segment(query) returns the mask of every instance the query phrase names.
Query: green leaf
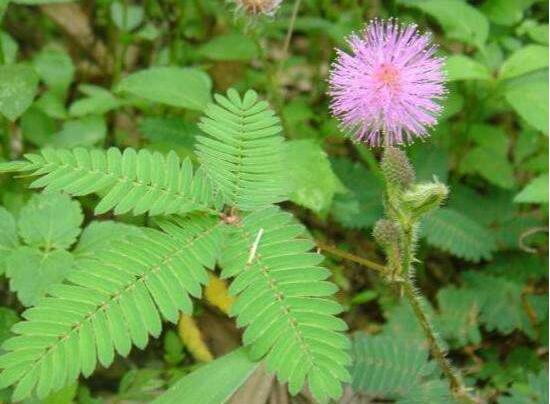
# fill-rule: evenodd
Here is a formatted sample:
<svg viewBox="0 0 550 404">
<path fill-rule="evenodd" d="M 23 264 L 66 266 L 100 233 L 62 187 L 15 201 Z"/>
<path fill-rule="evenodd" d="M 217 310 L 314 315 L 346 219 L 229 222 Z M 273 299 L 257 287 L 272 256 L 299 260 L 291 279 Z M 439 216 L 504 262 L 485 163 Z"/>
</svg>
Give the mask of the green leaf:
<svg viewBox="0 0 550 404">
<path fill-rule="evenodd" d="M 524 8 L 526 8 L 527 2 L 523 0 L 486 0 L 481 7 L 481 11 L 488 16 L 491 21 L 498 25 L 511 26 L 516 24 L 522 20 Z"/>
<path fill-rule="evenodd" d="M 241 97 L 235 89 L 229 89 L 226 97 L 215 94 L 216 103 L 207 105 L 204 116 L 199 123 L 199 128 L 207 135 L 197 137 L 195 150 L 206 176 L 211 180 L 227 204 L 245 210 L 252 210 L 286 200 L 285 176 L 283 159 L 284 155 L 284 139 L 281 133 L 280 121 L 267 102 L 259 100 L 256 93 L 250 89 Z"/>
<path fill-rule="evenodd" d="M 13 325 L 19 321 L 19 317 L 17 313 L 13 310 L 9 308 L 5 307 L 0 307 L 0 345 L 8 338 L 13 335 L 10 330 Z"/>
<path fill-rule="evenodd" d="M 123 104 L 121 100 L 120 100 L 109 91 L 101 87 L 88 84 L 83 84 L 78 87 L 79 91 L 86 95 L 88 97 L 76 100 L 71 105 L 69 109 L 69 114 L 75 117 L 79 117 L 92 114 L 101 115 L 109 111 L 117 108 Z"/>
<path fill-rule="evenodd" d="M 80 226 L 83 220 L 83 216 L 81 208 L 78 202 L 73 200 L 65 194 L 51 193 L 35 194 L 28 203 L 20 210 L 18 225 L 20 235 L 27 245 L 43 248 L 47 251 L 53 248 L 62 249 L 67 249 L 75 242 L 77 237 L 80 232 Z"/>
<path fill-rule="evenodd" d="M 107 130 L 105 120 L 102 116 L 91 115 L 77 119 L 65 121 L 61 131 L 53 135 L 52 142 L 48 142 L 50 146 L 69 148 L 73 148 L 79 146 L 90 147 L 104 140 Z"/>
<path fill-rule="evenodd" d="M 540 69 L 546 69 L 548 66 L 549 52 L 547 46 L 535 45 L 528 45 L 516 51 L 505 61 L 501 67 L 499 74 L 499 79 L 508 79 L 522 75 Z"/>
<path fill-rule="evenodd" d="M 514 197 L 514 202 L 519 203 L 549 203 L 549 189 L 548 185 L 549 181 L 549 174 L 542 174 L 537 177 L 527 184 L 523 190 Z"/>
<path fill-rule="evenodd" d="M 5 270 L 5 262 L 10 251 L 16 248 L 19 243 L 17 233 L 16 223 L 14 218 L 12 214 L 4 208 L 5 207 L 0 206 L 0 276 Z"/>
<path fill-rule="evenodd" d="M 334 195 L 345 191 L 344 187 L 338 178 L 334 173 L 327 155 L 324 151 L 318 144 L 311 140 L 295 140 L 287 142 L 285 149 L 285 158 L 287 166 L 287 181 L 289 182 L 290 198 L 293 202 L 308 208 L 321 215 L 326 215 L 331 206 Z"/>
<path fill-rule="evenodd" d="M 452 342 L 453 346 L 461 347 L 470 344 L 479 344 L 481 340 L 481 336 L 478 325 L 479 323 L 478 317 L 480 308 L 476 301 L 474 292 L 466 288 L 459 289 L 453 286 L 448 286 L 438 291 L 437 297 L 439 313 L 435 320 L 438 329 L 442 333 L 442 337 L 447 340 Z"/>
<path fill-rule="evenodd" d="M 347 350 L 349 343 L 347 336 L 343 333 L 347 328 L 347 324 L 335 316 L 343 309 L 331 297 L 338 288 L 327 279 L 331 272 L 319 265 L 324 257 L 310 250 L 316 245 L 307 234 L 306 229 L 289 214 L 272 206 L 247 214 L 238 226 L 232 226 L 219 260 L 223 278 L 233 278 L 229 292 L 238 297 L 230 313 L 237 316 L 237 325 L 246 329 L 243 335 L 243 344 L 251 346 L 251 354 L 255 358 L 266 357 L 267 372 L 276 373 L 281 384 L 288 382 L 290 394 L 295 394 L 301 390 L 306 382 L 314 397 L 323 403 L 330 398 L 339 398 L 342 393 L 342 382 L 351 381 L 347 370 L 350 360 Z"/>
<path fill-rule="evenodd" d="M 503 130 L 498 127 L 487 125 L 477 124 L 472 126 L 469 135 L 479 145 L 467 153 L 460 163 L 460 170 L 465 173 L 478 173 L 490 182 L 500 187 L 507 189 L 513 188 L 515 184 L 515 180 L 513 167 L 508 157 L 509 137 Z"/>
<path fill-rule="evenodd" d="M 143 20 L 144 11 L 143 7 L 135 5 L 128 4 L 127 2 L 122 3 L 117 1 L 111 3 L 110 10 L 111 14 L 111 18 L 117 27 L 118 28 L 123 31 L 129 32 L 133 30 L 139 26 Z"/>
<path fill-rule="evenodd" d="M 449 81 L 464 80 L 491 80 L 491 73 L 487 67 L 475 60 L 467 56 L 460 54 L 449 56 L 446 60 L 445 69 L 447 74 L 447 78 Z"/>
<path fill-rule="evenodd" d="M 144 117 L 139 124 L 139 130 L 150 143 L 149 148 L 163 152 L 170 150 L 176 150 L 180 156 L 191 156 L 195 143 L 195 139 L 201 132 L 196 124 L 185 121 L 179 117 Z"/>
<path fill-rule="evenodd" d="M 549 24 L 536 24 L 528 29 L 528 34 L 531 39 L 536 42 L 545 45 L 549 44 L 548 40 L 549 36 Z"/>
<path fill-rule="evenodd" d="M 19 301 L 25 306 L 34 306 L 51 285 L 61 282 L 72 269 L 74 260 L 72 256 L 69 252 L 62 250 L 43 252 L 36 248 L 23 246 L 18 248 L 8 256 L 6 263 L 6 274 L 10 281 L 10 290 L 16 292 Z"/>
<path fill-rule="evenodd" d="M 5 62 L 7 64 L 11 64 L 16 62 L 19 47 L 16 41 L 6 32 L 0 31 L 0 35 Z M 1 12 L 2 7 L 0 4 L 0 19 L 3 12 Z"/>
<path fill-rule="evenodd" d="M 547 402 L 549 394 L 549 377 L 547 369 L 543 369 L 537 374 L 529 373 L 527 382 L 515 381 L 512 386 L 510 396 L 500 396 L 498 403 L 501 404 L 535 404 Z"/>
<path fill-rule="evenodd" d="M 472 5 L 460 0 L 399 0 L 399 2 L 405 5 L 418 8 L 435 18 L 443 28 L 449 38 L 461 41 L 478 47 L 483 48 L 488 36 L 489 30 L 489 25 L 486 17 Z"/>
<path fill-rule="evenodd" d="M 468 286 L 472 291 L 480 311 L 480 322 L 490 331 L 498 331 L 505 335 L 510 333 L 517 329 L 530 333 L 532 328 L 527 317 L 522 300 L 522 294 L 523 286 L 517 283 L 501 277 L 497 277 L 473 271 L 464 274 L 463 276 Z"/>
<path fill-rule="evenodd" d="M 383 212 L 382 201 L 383 190 L 380 182 L 376 175 L 369 171 L 359 163 L 354 163 L 345 158 L 332 159 L 332 166 L 335 172 L 347 189 L 347 192 L 335 194 L 331 209 L 331 213 L 337 221 L 346 227 L 354 229 L 370 227 L 380 218 Z"/>
<path fill-rule="evenodd" d="M 170 404 L 174 403 L 189 404 L 201 403 L 202 404 L 217 404 L 226 402 L 241 385 L 245 382 L 255 369 L 259 366 L 259 362 L 255 362 L 250 359 L 245 348 L 240 348 L 202 367 L 181 379 L 162 395 L 152 402 L 152 404 Z"/>
<path fill-rule="evenodd" d="M 233 61 L 246 61 L 258 57 L 258 51 L 257 46 L 253 40 L 246 36 L 239 34 L 229 34 L 227 35 L 219 36 L 215 37 L 199 48 L 199 53 L 203 56 L 212 60 Z"/>
<path fill-rule="evenodd" d="M 428 362 L 428 352 L 424 344 L 418 341 L 411 341 L 403 337 L 372 336 L 359 332 L 354 338 L 353 347 L 354 364 L 352 370 L 352 386 L 354 390 L 359 391 L 368 397 L 372 397 L 376 401 L 396 401 L 400 403 L 410 402 L 437 403 L 448 403 L 450 399 L 450 393 L 445 383 L 434 376 L 433 365 Z M 424 401 L 419 397 L 424 396 Z"/>
<path fill-rule="evenodd" d="M 44 146 L 52 143 L 53 134 L 58 130 L 56 121 L 34 105 L 33 105 L 21 116 L 20 123 L 22 134 L 24 139 L 38 146 Z"/>
<path fill-rule="evenodd" d="M 38 83 L 38 77 L 32 68 L 26 65 L 20 64 L 6 65 L 0 67 L 0 113 L 11 121 L 15 121 L 31 104 L 36 94 Z"/>
<path fill-rule="evenodd" d="M 142 233 L 139 227 L 111 221 L 93 221 L 84 229 L 74 250 L 73 254 L 77 260 L 84 259 L 93 259 L 99 254 L 111 248 L 113 244 L 125 241 L 131 236 L 138 236 Z"/>
<path fill-rule="evenodd" d="M 171 67 L 154 67 L 148 69 L 139 71 L 128 76 L 121 80 L 116 89 L 117 92 L 126 92 L 146 99 L 150 101 L 165 104 L 176 107 L 185 108 L 202 111 L 211 99 L 210 93 L 212 85 L 211 81 L 208 75 L 200 70 L 187 68 Z"/>
<path fill-rule="evenodd" d="M 55 94 L 63 97 L 72 81 L 73 80 L 75 68 L 69 55 L 64 51 L 55 48 L 47 47 L 42 50 L 34 59 L 33 64 L 35 70 L 38 75 Z"/>
<path fill-rule="evenodd" d="M 505 93 L 505 98 L 516 111 L 519 115 L 535 128 L 547 134 L 548 134 L 548 118 L 549 114 L 548 97 L 549 86 L 548 85 L 548 75 L 531 79 L 521 80 L 508 87 Z"/>
<path fill-rule="evenodd" d="M 449 208 L 442 208 L 430 214 L 423 220 L 422 233 L 430 245 L 437 247 L 458 257 L 475 262 L 492 257 L 492 252 L 496 250 L 496 244 L 493 236 L 483 227 L 476 222 L 460 213 Z"/>
</svg>

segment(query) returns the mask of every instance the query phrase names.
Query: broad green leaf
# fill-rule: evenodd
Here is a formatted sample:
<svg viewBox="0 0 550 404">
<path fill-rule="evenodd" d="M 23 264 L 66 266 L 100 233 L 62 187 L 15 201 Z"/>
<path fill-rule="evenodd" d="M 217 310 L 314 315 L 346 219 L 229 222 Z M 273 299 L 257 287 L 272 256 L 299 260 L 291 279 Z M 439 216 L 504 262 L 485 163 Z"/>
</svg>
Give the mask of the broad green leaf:
<svg viewBox="0 0 550 404">
<path fill-rule="evenodd" d="M 129 93 L 146 99 L 153 102 L 161 103 L 180 108 L 186 108 L 201 111 L 211 99 L 210 93 L 212 85 L 211 81 L 208 75 L 200 70 L 187 68 L 171 67 L 154 67 L 134 73 L 121 80 L 116 89 L 117 92 Z"/>
<path fill-rule="evenodd" d="M 537 374 L 529 373 L 526 381 L 517 380 L 513 383 L 510 396 L 500 396 L 498 403 L 501 404 L 535 404 L 548 402 L 549 392 L 549 377 L 547 369 L 543 369 Z"/>
<path fill-rule="evenodd" d="M 79 203 L 65 194 L 49 193 L 35 194 L 25 206 L 21 209 L 18 222 L 19 233 L 27 245 L 43 248 L 47 251 L 53 249 L 67 249 L 75 242 L 77 237 L 80 232 L 80 226 L 83 220 L 83 215 Z"/>
<path fill-rule="evenodd" d="M 6 261 L 6 274 L 10 281 L 10 290 L 16 292 L 19 301 L 26 306 L 31 306 L 37 303 L 38 299 L 43 296 L 51 285 L 61 282 L 73 266 L 73 258 L 71 254 L 64 250 L 58 250 L 45 252 L 33 247 L 22 246 L 13 251 L 8 257 Z"/>
<path fill-rule="evenodd" d="M 246 61 L 254 58 L 258 56 L 258 51 L 257 46 L 253 40 L 246 36 L 239 34 L 230 34 L 226 35 L 220 36 L 214 38 L 199 48 L 199 53 L 205 57 L 213 60 L 236 61 Z"/>
<path fill-rule="evenodd" d="M 509 79 L 515 77 L 540 69 L 544 69 L 548 67 L 549 50 L 547 46 L 535 45 L 529 45 L 520 49 L 511 55 L 503 64 L 500 70 L 499 77 L 501 79 Z"/>
<path fill-rule="evenodd" d="M 33 64 L 35 70 L 39 76 L 56 95 L 63 97 L 73 79 L 75 68 L 71 59 L 67 52 L 55 48 L 47 47 L 42 50 L 34 59 Z"/>
<path fill-rule="evenodd" d="M 144 12 L 143 7 L 129 4 L 125 2 L 116 1 L 111 4 L 110 8 L 111 18 L 115 24 L 120 30 L 128 32 L 133 30 L 139 26 L 143 20 L 143 16 Z"/>
<path fill-rule="evenodd" d="M 81 146 L 92 146 L 103 140 L 105 138 L 107 131 L 106 123 L 103 117 L 94 115 L 89 115 L 78 119 L 70 120 L 64 122 L 62 130 L 52 136 L 53 138 L 51 144 L 57 147 L 70 148 Z"/>
<path fill-rule="evenodd" d="M 530 79 L 520 80 L 507 88 L 505 94 L 505 98 L 521 117 L 536 129 L 548 134 L 548 119 L 549 115 L 548 96 L 549 91 L 548 76 L 546 75 Z"/>
<path fill-rule="evenodd" d="M 6 65 L 0 67 L 0 113 L 11 121 L 15 121 L 31 104 L 36 94 L 38 83 L 38 77 L 32 68 L 26 65 L 20 64 Z"/>
<path fill-rule="evenodd" d="M 101 87 L 88 84 L 83 84 L 79 86 L 78 90 L 88 97 L 79 99 L 72 103 L 69 109 L 69 114 L 75 117 L 79 117 L 92 114 L 101 115 L 122 105 L 122 101 L 120 100 L 109 91 Z"/>
<path fill-rule="evenodd" d="M 514 202 L 519 203 L 549 203 L 549 177 L 548 173 L 541 175 L 534 179 L 525 186 L 522 191 L 515 196 Z"/>
<path fill-rule="evenodd" d="M 36 107 L 42 111 L 51 118 L 64 120 L 68 118 L 68 115 L 64 104 L 65 102 L 63 97 L 51 91 L 46 91 L 37 99 L 33 105 L 33 107 Z"/>
<path fill-rule="evenodd" d="M 4 60 L 6 64 L 16 63 L 17 54 L 19 47 L 17 43 L 7 32 L 0 31 L 1 43 L 4 56 Z M 1 10 L 0 12 L 1 17 Z M 1 9 L 1 5 L 0 8 Z"/>
<path fill-rule="evenodd" d="M 481 11 L 495 24 L 507 26 L 511 26 L 521 21 L 526 2 L 523 0 L 486 0 L 481 7 Z"/>
<path fill-rule="evenodd" d="M 320 146 L 311 140 L 296 140 L 287 142 L 285 152 L 287 167 L 290 195 L 293 202 L 306 207 L 321 215 L 325 215 L 331 206 L 334 195 L 345 191 L 344 187 L 332 170 L 330 162 L 326 154 Z"/>
<path fill-rule="evenodd" d="M 227 401 L 231 396 L 248 378 L 253 371 L 259 366 L 259 362 L 254 362 L 249 359 L 247 352 L 245 348 L 240 348 L 202 367 L 186 376 L 172 386 L 168 391 L 152 402 L 152 404 L 170 404 L 174 403 L 187 404 L 219 404 Z"/>
<path fill-rule="evenodd" d="M 16 224 L 15 220 L 11 213 L 4 208 L 5 207 L 0 206 L 0 275 L 4 273 L 5 269 L 5 261 L 10 251 L 16 248 L 18 244 L 18 240 Z"/>
<path fill-rule="evenodd" d="M 447 208 L 440 208 L 440 209 L 426 216 L 421 227 L 422 233 L 430 245 L 437 247 L 456 256 L 470 261 L 477 262 L 483 259 L 490 259 L 493 253 L 496 249 L 496 244 L 493 236 L 482 226 L 468 217 L 457 211 Z"/>
<path fill-rule="evenodd" d="M 549 44 L 548 40 L 549 36 L 549 24 L 536 24 L 528 29 L 528 34 L 531 39 L 536 42 L 545 45 Z"/>
<path fill-rule="evenodd" d="M 464 1 L 458 0 L 400 0 L 399 2 L 405 5 L 418 8 L 435 18 L 443 28 L 449 38 L 457 40 L 483 48 L 488 36 L 489 30 L 489 25 L 486 17 L 473 6 Z"/>
<path fill-rule="evenodd" d="M 183 156 L 192 154 L 196 136 L 202 134 L 196 124 L 185 121 L 178 117 L 146 117 L 139 123 L 139 130 L 150 143 L 148 148 L 165 152 L 172 150 L 177 151 L 179 155 Z"/>
<path fill-rule="evenodd" d="M 464 157 L 460 163 L 460 170 L 464 173 L 477 173 L 492 183 L 500 187 L 508 189 L 513 188 L 515 184 L 515 178 L 512 164 L 508 158 L 509 139 L 507 134 L 501 129 L 497 127 L 486 125 L 477 124 L 472 126 L 469 135 L 478 145 L 468 152 Z"/>
<path fill-rule="evenodd" d="M 53 136 L 58 129 L 56 121 L 34 105 L 33 105 L 21 116 L 20 123 L 23 139 L 32 143 L 37 146 L 44 146 L 52 143 Z"/>
<path fill-rule="evenodd" d="M 449 81 L 462 80 L 487 80 L 491 79 L 491 74 L 488 68 L 475 60 L 465 55 L 458 54 L 449 56 L 446 60 L 446 66 L 447 78 Z"/>
<path fill-rule="evenodd" d="M 127 372 L 120 381 L 118 394 L 116 395 L 123 401 L 142 401 L 150 402 L 156 395 L 155 393 L 163 386 L 164 382 L 162 378 L 160 369 L 153 369 L 146 368 L 142 369 L 132 369 Z"/>
<path fill-rule="evenodd" d="M 446 182 L 449 175 L 450 158 L 447 150 L 436 146 L 432 143 L 420 143 L 413 145 L 410 149 L 410 159 L 416 172 L 416 181 L 432 181 L 435 175 L 440 182 Z"/>
<path fill-rule="evenodd" d="M 382 216 L 383 210 L 382 203 L 383 189 L 378 179 L 374 174 L 358 163 L 352 163 L 349 159 L 341 158 L 332 160 L 332 164 L 334 171 L 347 189 L 347 192 L 335 194 L 331 209 L 331 213 L 337 221 L 348 228 L 363 228 L 371 226 L 377 220 Z"/>
</svg>

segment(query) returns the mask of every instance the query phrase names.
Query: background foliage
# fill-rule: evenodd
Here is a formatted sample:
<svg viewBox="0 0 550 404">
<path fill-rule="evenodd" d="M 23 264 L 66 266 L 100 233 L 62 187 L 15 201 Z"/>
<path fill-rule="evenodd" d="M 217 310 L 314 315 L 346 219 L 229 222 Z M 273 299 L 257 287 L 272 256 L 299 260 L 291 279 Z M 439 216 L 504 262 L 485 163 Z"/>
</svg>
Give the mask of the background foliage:
<svg viewBox="0 0 550 404">
<path fill-rule="evenodd" d="M 287 56 L 283 46 L 294 2 L 285 0 L 275 17 L 250 20 L 235 12 L 235 5 L 218 0 L 189 0 L 126 2 L 103 0 L 56 4 L 45 0 L 0 1 L 1 28 L 0 105 L 2 159 L 10 161 L 44 146 L 98 148 L 134 146 L 162 152 L 175 150 L 180 160 L 203 161 L 212 157 L 199 151 L 208 145 L 209 121 L 198 121 L 214 91 L 256 89 L 279 113 L 288 142 L 281 151 L 286 167 L 287 184 L 273 184 L 276 202 L 279 187 L 289 187 L 292 202 L 283 206 L 297 214 L 315 238 L 380 262 L 381 257 L 370 237 L 372 225 L 381 214 L 382 186 L 374 152 L 346 140 L 329 114 L 325 82 L 334 47 L 345 47 L 345 36 L 371 18 L 395 16 L 433 32 L 442 54 L 447 56 L 448 92 L 444 115 L 429 141 L 408 148 L 420 180 L 436 176 L 450 185 L 451 195 L 446 206 L 425 219 L 422 229 L 418 283 L 454 362 L 485 399 L 501 403 L 538 403 L 548 397 L 548 243 L 548 2 L 529 0 L 442 0 L 344 1 L 302 0 Z M 31 179 L 19 181 L 2 174 L 0 184 L 0 269 L 1 277 L 0 340 L 5 340 L 25 307 L 32 306 L 51 284 L 68 277 L 74 267 L 108 244 L 141 236 L 134 225 L 146 225 L 148 216 L 127 214 L 113 218 L 104 204 L 96 221 L 91 219 L 98 197 L 84 196 L 76 200 L 59 193 L 41 194 L 26 189 Z M 355 264 L 330 257 L 325 261 L 341 291 L 337 297 L 347 310 L 343 316 L 353 334 L 352 395 L 408 402 L 448 402 L 448 392 L 427 352 L 415 319 L 380 279 Z M 128 359 L 116 359 L 114 364 L 44 400 L 55 403 L 119 400 L 149 401 L 186 374 L 212 359 L 239 345 L 239 333 L 225 314 L 232 304 L 222 280 L 213 278 L 187 327 L 171 326 L 143 352 L 134 349 Z M 240 384 L 255 368 L 237 352 L 227 360 L 235 366 L 234 380 Z M 223 400 L 235 391 L 213 363 L 210 372 Z M 239 204 L 246 204 L 246 195 L 233 195 L 231 182 L 225 191 Z M 266 394 L 275 397 L 278 387 L 274 385 Z M 7 388 L 1 393 L 7 400 L 11 393 Z M 193 376 L 199 384 L 206 376 Z"/>
</svg>

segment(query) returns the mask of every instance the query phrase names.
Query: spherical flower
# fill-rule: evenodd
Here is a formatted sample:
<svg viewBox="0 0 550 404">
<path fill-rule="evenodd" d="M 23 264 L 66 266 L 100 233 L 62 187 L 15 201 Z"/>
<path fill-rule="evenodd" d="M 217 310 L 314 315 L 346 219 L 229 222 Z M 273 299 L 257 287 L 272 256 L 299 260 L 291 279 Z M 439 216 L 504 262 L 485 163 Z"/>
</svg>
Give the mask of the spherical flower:
<svg viewBox="0 0 550 404">
<path fill-rule="evenodd" d="M 274 14 L 282 2 L 282 0 L 233 0 L 236 4 L 238 9 L 242 10 L 248 14 L 253 15 L 260 15 L 262 14 L 270 16 Z"/>
<path fill-rule="evenodd" d="M 331 70 L 329 81 L 329 93 L 332 98 L 331 103 L 331 111 L 339 120 L 344 130 L 353 134 L 359 140 L 374 146 L 409 143 L 416 137 L 427 137 L 427 128 L 434 125 L 441 110 L 439 103 L 445 93 L 444 85 L 443 60 L 435 56 L 436 48 L 431 42 L 431 35 L 418 33 L 416 25 L 401 26 L 395 20 L 383 21 L 374 20 L 368 25 L 360 35 L 352 34 L 347 41 L 351 49 L 351 54 L 338 50 L 338 56 Z"/>
</svg>

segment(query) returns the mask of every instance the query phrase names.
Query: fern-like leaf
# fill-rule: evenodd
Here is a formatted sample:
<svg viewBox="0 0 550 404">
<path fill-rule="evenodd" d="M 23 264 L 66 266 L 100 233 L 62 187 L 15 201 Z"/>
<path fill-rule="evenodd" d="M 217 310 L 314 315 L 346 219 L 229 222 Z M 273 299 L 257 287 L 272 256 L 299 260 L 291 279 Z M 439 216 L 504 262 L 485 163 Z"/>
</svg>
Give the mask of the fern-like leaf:
<svg viewBox="0 0 550 404">
<path fill-rule="evenodd" d="M 395 400 L 399 403 L 411 402 L 420 403 L 450 403 L 449 390 L 445 382 L 434 376 L 434 363 L 428 362 L 428 349 L 418 341 L 412 341 L 407 338 L 392 336 L 370 336 L 360 332 L 355 337 L 353 343 L 353 351 L 354 363 L 352 371 L 353 378 L 352 387 L 375 402 L 379 400 Z"/>
<path fill-rule="evenodd" d="M 165 156 L 159 153 L 142 150 L 138 152 L 130 148 L 125 149 L 122 154 L 118 148 L 111 148 L 105 151 L 77 148 L 70 151 L 63 149 L 43 149 L 40 154 L 25 154 L 26 164 L 22 162 L 4 167 L 4 171 L 17 171 L 30 172 L 31 176 L 41 176 L 31 184 L 32 189 L 44 187 L 48 190 L 63 191 L 75 196 L 97 193 L 104 196 L 94 210 L 97 215 L 113 209 L 115 214 L 123 214 L 131 211 L 135 214 L 148 213 L 153 215 L 158 214 L 173 214 L 206 209 L 218 203 L 213 188 L 200 169 L 194 175 L 190 159 L 180 160 L 174 151 Z"/>
<path fill-rule="evenodd" d="M 11 330 L 18 335 L 6 341 L 2 346 L 7 353 L 0 357 L 0 367 L 4 369 L 0 376 L 0 388 L 15 384 L 14 401 L 26 398 L 35 388 L 37 397 L 41 398 L 75 380 L 81 372 L 85 377 L 92 373 L 98 362 L 107 367 L 114 361 L 115 351 L 125 357 L 133 345 L 142 348 L 146 346 L 149 335 L 158 336 L 161 331 L 161 316 L 172 322 L 177 322 L 179 310 L 191 313 L 192 305 L 189 295 L 200 296 L 201 286 L 208 281 L 206 267 L 213 268 L 222 236 L 221 223 L 214 217 L 191 216 L 186 219 L 163 220 L 159 224 L 164 231 L 144 229 L 142 236 L 130 236 L 108 251 L 101 253 L 97 260 L 82 260 L 80 268 L 70 273 L 65 283 L 52 286 L 47 297 L 41 299 L 36 306 L 22 313 L 25 320 L 15 325 Z"/>
<path fill-rule="evenodd" d="M 290 392 L 294 394 L 301 390 L 306 380 L 313 395 L 320 401 L 326 401 L 329 397 L 336 398 L 342 394 L 341 382 L 351 380 L 346 367 L 350 360 L 347 351 L 350 342 L 342 332 L 347 329 L 346 323 L 334 316 L 341 311 L 340 305 L 327 297 L 336 292 L 336 287 L 325 279 L 331 274 L 328 270 L 319 266 L 323 256 L 310 251 L 315 245 L 306 234 L 304 227 L 295 221 L 291 215 L 272 206 L 252 213 L 245 217 L 239 225 L 233 227 L 221 256 L 222 277 L 235 277 L 229 291 L 239 297 L 232 307 L 232 314 L 236 315 L 238 326 L 247 326 L 243 339 L 244 345 L 250 345 L 252 355 L 259 358 L 266 355 L 267 370 L 277 374 L 281 382 L 288 382 Z"/>
<path fill-rule="evenodd" d="M 422 231 L 425 235 L 428 243 L 461 258 L 475 262 L 485 259 L 490 259 L 497 247 L 494 237 L 483 226 L 457 211 L 449 208 L 442 208 L 426 216 L 423 222 L 423 227 Z"/>
<path fill-rule="evenodd" d="M 265 101 L 257 101 L 257 94 L 253 91 L 248 91 L 241 100 L 237 91 L 230 89 L 226 97 L 215 94 L 216 104 L 210 104 L 204 111 L 206 116 L 201 120 L 199 127 L 209 136 L 198 136 L 197 141 L 196 152 L 207 173 L 225 197 L 226 203 L 244 210 L 249 210 L 285 200 L 282 155 L 282 146 L 284 139 L 280 134 L 281 128 L 278 119 Z"/>
</svg>

